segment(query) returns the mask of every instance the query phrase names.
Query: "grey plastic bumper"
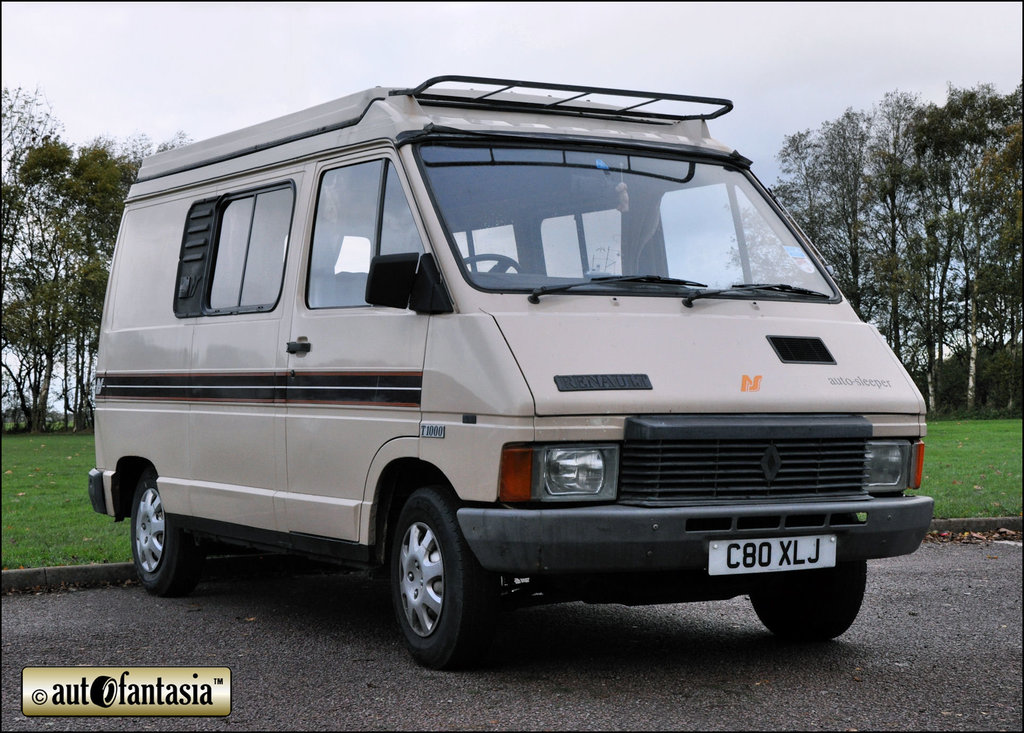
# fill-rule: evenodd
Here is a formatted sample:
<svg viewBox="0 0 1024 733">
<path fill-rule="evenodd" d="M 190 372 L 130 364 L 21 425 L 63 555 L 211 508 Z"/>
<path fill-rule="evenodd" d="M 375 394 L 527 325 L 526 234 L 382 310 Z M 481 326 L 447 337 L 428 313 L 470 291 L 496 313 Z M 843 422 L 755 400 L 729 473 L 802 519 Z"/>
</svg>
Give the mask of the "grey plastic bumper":
<svg viewBox="0 0 1024 733">
<path fill-rule="evenodd" d="M 457 517 L 463 533 L 482 566 L 491 571 L 529 576 L 534 574 L 697 569 L 706 567 L 710 540 L 836 534 L 838 561 L 898 556 L 915 552 L 927 531 L 932 517 L 933 501 L 930 497 L 892 497 L 867 500 L 780 504 L 654 508 L 614 505 L 548 509 L 460 508 Z M 862 523 L 854 518 L 858 515 L 868 515 Z"/>
<path fill-rule="evenodd" d="M 107 514 L 103 477 L 103 472 L 98 469 L 94 468 L 89 471 L 88 484 L 89 497 L 94 511 L 103 514 Z"/>
</svg>

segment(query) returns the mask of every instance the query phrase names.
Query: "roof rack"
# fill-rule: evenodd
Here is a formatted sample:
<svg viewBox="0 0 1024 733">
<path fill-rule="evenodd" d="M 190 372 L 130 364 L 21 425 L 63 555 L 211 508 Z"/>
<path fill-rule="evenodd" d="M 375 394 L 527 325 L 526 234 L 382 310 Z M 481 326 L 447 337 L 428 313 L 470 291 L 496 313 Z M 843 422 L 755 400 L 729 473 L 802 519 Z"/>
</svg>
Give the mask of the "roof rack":
<svg viewBox="0 0 1024 733">
<path fill-rule="evenodd" d="M 451 75 L 434 77 L 411 89 L 397 89 L 390 91 L 390 95 L 408 95 L 423 103 L 438 106 L 477 107 L 508 111 L 572 114 L 589 117 L 637 119 L 651 121 L 709 120 L 722 116 L 733 109 L 733 102 L 727 99 L 559 84 L 552 84 L 481 77 Z M 718 107 L 706 113 L 692 113 L 688 108 L 694 104 Z M 640 108 L 660 102 L 658 111 Z M 469 86 L 456 87 L 455 85 L 483 85 L 489 88 L 483 90 Z M 538 93 L 533 95 L 524 94 L 522 90 L 532 90 Z"/>
</svg>

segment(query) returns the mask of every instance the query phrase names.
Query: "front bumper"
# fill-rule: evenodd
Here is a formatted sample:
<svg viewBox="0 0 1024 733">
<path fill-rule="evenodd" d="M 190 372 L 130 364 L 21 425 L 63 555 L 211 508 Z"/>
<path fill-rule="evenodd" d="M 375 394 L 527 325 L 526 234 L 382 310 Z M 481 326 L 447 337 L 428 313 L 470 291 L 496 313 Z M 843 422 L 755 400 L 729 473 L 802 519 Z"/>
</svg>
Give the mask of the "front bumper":
<svg viewBox="0 0 1024 733">
<path fill-rule="evenodd" d="M 526 509 L 465 507 L 458 510 L 458 521 L 465 538 L 482 566 L 489 571 L 521 575 L 702 569 L 707 567 L 709 541 L 728 539 L 794 537 L 827 533 L 837 535 L 837 560 L 842 561 L 898 556 L 915 552 L 927 532 L 932 517 L 933 499 L 918 497 L 875 498 L 865 501 L 835 501 L 804 503 L 653 508 L 618 505 L 541 509 Z"/>
</svg>

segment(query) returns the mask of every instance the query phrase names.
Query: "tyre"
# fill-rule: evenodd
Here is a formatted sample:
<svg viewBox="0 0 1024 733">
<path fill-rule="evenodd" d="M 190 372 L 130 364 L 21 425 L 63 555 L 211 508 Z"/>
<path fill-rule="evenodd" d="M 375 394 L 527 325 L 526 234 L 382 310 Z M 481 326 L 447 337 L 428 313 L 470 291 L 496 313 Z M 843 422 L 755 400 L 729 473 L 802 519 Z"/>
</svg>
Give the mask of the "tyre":
<svg viewBox="0 0 1024 733">
<path fill-rule="evenodd" d="M 397 621 L 409 651 L 419 664 L 436 669 L 448 669 L 471 666 L 485 653 L 493 634 L 497 611 L 499 585 L 497 576 L 485 571 L 476 560 L 458 527 L 455 503 L 439 489 L 424 488 L 413 493 L 402 508 L 392 537 L 390 558 L 392 599 Z"/>
<path fill-rule="evenodd" d="M 203 550 L 196 543 L 192 536 L 175 527 L 172 520 L 166 517 L 154 470 L 147 470 L 140 478 L 133 498 L 131 521 L 131 544 L 134 563 L 141 583 L 150 593 L 163 597 L 186 595 L 196 586 L 200 577 L 205 557 Z"/>
<path fill-rule="evenodd" d="M 838 564 L 835 568 L 794 573 L 783 573 L 769 587 L 750 594 L 751 603 L 761 622 L 772 632 L 782 638 L 799 641 L 825 641 L 841 635 L 852 625 L 861 607 L 866 585 L 866 560 Z"/>
</svg>

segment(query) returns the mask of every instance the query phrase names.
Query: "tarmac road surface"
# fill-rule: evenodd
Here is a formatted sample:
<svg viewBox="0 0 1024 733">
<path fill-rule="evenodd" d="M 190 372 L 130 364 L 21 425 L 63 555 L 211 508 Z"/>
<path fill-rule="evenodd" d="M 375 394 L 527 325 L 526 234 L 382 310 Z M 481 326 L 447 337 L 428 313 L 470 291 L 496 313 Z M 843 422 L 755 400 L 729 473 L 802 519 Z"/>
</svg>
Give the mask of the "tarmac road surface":
<svg viewBox="0 0 1024 733">
<path fill-rule="evenodd" d="M 506 615 L 483 668 L 469 672 L 438 672 L 416 667 L 402 646 L 392 616 L 386 584 L 357 573 L 206 580 L 187 598 L 159 600 L 135 586 L 5 595 L 2 601 L 2 730 L 669 730 L 745 729 L 852 730 L 1022 730 L 1022 555 L 1020 543 L 978 544 L 927 544 L 910 556 L 870 562 L 866 600 L 855 626 L 835 642 L 817 645 L 781 644 L 763 630 L 745 597 L 723 602 L 633 608 L 574 604 L 520 610 Z M 231 668 L 231 714 L 220 718 L 118 718 L 24 717 L 21 705 L 23 667 L 70 666 L 222 666 Z"/>
</svg>

